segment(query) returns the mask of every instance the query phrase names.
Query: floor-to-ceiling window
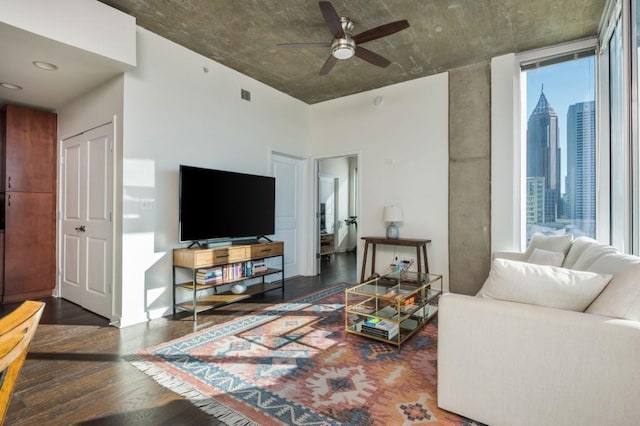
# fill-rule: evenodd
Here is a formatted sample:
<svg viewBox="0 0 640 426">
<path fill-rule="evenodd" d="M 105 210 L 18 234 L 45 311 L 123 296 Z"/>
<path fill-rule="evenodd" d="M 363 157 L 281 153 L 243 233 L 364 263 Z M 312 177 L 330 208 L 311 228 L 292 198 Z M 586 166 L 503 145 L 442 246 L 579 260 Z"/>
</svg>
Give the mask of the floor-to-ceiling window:
<svg viewBox="0 0 640 426">
<path fill-rule="evenodd" d="M 626 138 L 626 107 L 624 87 L 623 29 L 621 15 L 615 21 L 610 37 L 605 43 L 608 62 L 609 116 L 610 159 L 611 197 L 610 201 L 611 215 L 610 243 L 624 251 L 627 238 L 627 225 L 628 220 L 627 207 L 627 199 L 628 191 L 626 181 L 627 168 L 626 163 L 627 159 Z"/>
<path fill-rule="evenodd" d="M 523 174 L 525 180 L 526 216 L 523 221 L 526 227 L 526 243 L 535 233 L 550 234 L 572 233 L 575 237 L 583 236 L 596 237 L 596 121 L 595 94 L 595 46 L 576 52 L 564 52 L 560 55 L 522 62 L 521 80 L 527 84 L 523 94 L 526 98 L 526 116 L 522 118 L 526 128 L 523 142 L 526 159 Z"/>
<path fill-rule="evenodd" d="M 638 82 L 640 81 L 638 60 L 639 8 L 639 0 L 612 0 L 608 4 L 600 34 L 602 73 L 601 84 L 607 91 L 607 104 L 603 106 L 603 111 L 608 111 L 607 121 L 608 131 L 604 136 L 608 137 L 609 148 L 610 184 L 610 243 L 624 252 L 640 254 L 640 210 L 639 206 L 640 170 L 640 162 L 638 158 L 639 136 L 638 125 L 640 121 L 638 109 Z"/>
<path fill-rule="evenodd" d="M 640 255 L 640 0 L 608 0 L 595 40 L 581 40 L 536 51 L 497 57 L 492 59 L 492 175 L 498 178 L 492 184 L 492 220 L 505 225 L 492 232 L 492 243 L 499 249 L 523 249 L 533 232 L 554 233 L 572 232 L 576 235 L 592 235 L 601 243 L 613 245 L 624 252 Z M 589 50 L 593 64 L 594 97 L 575 100 L 571 111 L 558 98 L 550 82 L 534 81 L 536 74 L 550 72 L 555 65 L 564 66 L 584 59 L 574 60 Z M 589 194 L 593 185 L 595 192 L 595 209 L 590 202 L 578 201 L 579 188 Z M 594 176 L 578 167 L 579 158 L 592 164 L 595 160 Z M 583 146 L 593 132 L 595 136 L 595 151 Z M 571 144 L 569 138 L 583 142 Z M 594 225 L 589 224 L 595 211 Z M 590 110 L 592 99 L 594 111 Z"/>
</svg>

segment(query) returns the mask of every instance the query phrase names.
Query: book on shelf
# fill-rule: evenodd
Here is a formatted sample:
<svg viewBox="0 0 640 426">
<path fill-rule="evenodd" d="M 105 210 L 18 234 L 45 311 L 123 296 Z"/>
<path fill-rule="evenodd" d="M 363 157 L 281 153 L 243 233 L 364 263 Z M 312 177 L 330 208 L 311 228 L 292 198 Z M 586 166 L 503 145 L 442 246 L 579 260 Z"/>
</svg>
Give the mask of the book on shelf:
<svg viewBox="0 0 640 426">
<path fill-rule="evenodd" d="M 227 281 L 231 281 L 239 279 L 244 277 L 244 267 L 243 263 L 235 263 L 229 264 L 224 266 L 224 276 Z"/>
<path fill-rule="evenodd" d="M 380 338 L 388 340 L 392 340 L 396 338 L 397 336 L 397 332 L 390 334 L 392 333 L 376 331 L 376 330 L 367 329 L 363 327 L 361 331 L 361 333 L 371 336 Z"/>
<path fill-rule="evenodd" d="M 201 284 L 212 284 L 221 283 L 223 280 L 223 272 L 221 267 L 214 268 L 202 269 L 196 272 L 196 283 Z"/>
<path fill-rule="evenodd" d="M 362 325 L 363 328 L 367 327 L 372 329 L 385 331 L 388 332 L 393 332 L 393 331 L 397 332 L 398 328 L 398 324 L 390 321 L 375 317 L 371 317 L 366 319 Z"/>
<path fill-rule="evenodd" d="M 252 268 L 252 272 L 253 274 L 257 274 L 267 272 L 268 268 L 268 267 L 265 262 L 254 262 Z"/>
<path fill-rule="evenodd" d="M 398 334 L 399 328 L 397 324 L 389 330 L 373 327 L 368 326 L 363 323 L 361 326 L 361 332 L 367 334 L 374 336 L 380 337 L 386 339 L 393 339 Z"/>
</svg>

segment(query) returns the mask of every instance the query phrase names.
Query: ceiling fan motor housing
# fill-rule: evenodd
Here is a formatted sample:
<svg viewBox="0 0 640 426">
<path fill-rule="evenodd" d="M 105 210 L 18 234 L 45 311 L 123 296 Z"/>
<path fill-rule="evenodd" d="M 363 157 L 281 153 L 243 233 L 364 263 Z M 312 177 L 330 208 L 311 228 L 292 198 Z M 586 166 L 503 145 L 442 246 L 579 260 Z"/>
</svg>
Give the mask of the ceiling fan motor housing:
<svg viewBox="0 0 640 426">
<path fill-rule="evenodd" d="M 340 23 L 343 29 L 344 37 L 342 38 L 335 38 L 331 46 L 331 54 L 337 59 L 348 59 L 353 56 L 355 52 L 356 44 L 352 37 L 351 33 L 353 29 L 353 23 L 348 17 L 340 17 Z"/>
</svg>

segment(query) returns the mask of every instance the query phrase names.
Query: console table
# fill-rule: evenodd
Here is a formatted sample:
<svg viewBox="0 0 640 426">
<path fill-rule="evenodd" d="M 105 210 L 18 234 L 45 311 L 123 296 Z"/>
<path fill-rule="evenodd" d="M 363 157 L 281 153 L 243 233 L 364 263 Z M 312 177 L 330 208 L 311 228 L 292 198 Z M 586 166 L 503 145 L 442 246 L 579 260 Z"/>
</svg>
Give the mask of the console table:
<svg viewBox="0 0 640 426">
<path fill-rule="evenodd" d="M 173 250 L 173 289 L 174 313 L 179 309 L 192 313 L 195 322 L 198 313 L 226 304 L 235 302 L 276 289 L 281 289 L 284 297 L 284 242 L 275 242 L 225 246 L 213 248 L 182 248 Z M 223 291 L 217 291 L 222 286 L 244 282 L 258 278 L 262 281 L 248 286 L 243 293 L 236 294 L 229 290 Z M 255 269 L 254 263 L 273 257 L 280 257 L 281 263 L 281 269 L 265 267 L 259 271 Z M 183 269 L 190 272 L 190 277 L 186 282 L 177 280 L 176 269 Z M 177 289 L 186 290 L 190 296 L 188 300 L 178 301 Z M 280 279 L 272 282 L 266 282 L 265 277 L 275 274 L 280 274 Z M 213 294 L 203 295 L 204 290 L 213 290 Z M 207 280 L 207 272 L 211 272 L 212 276 Z"/>
<path fill-rule="evenodd" d="M 365 272 L 369 246 L 372 244 L 371 275 L 375 274 L 376 250 L 377 245 L 407 246 L 416 248 L 417 259 L 416 257 L 418 275 L 423 272 L 427 274 L 429 273 L 427 250 L 426 244 L 432 241 L 429 239 L 407 239 L 405 238 L 391 239 L 383 237 L 362 237 L 365 243 L 361 273 L 361 282 L 365 281 Z M 424 271 L 421 269 L 424 264 Z"/>
</svg>

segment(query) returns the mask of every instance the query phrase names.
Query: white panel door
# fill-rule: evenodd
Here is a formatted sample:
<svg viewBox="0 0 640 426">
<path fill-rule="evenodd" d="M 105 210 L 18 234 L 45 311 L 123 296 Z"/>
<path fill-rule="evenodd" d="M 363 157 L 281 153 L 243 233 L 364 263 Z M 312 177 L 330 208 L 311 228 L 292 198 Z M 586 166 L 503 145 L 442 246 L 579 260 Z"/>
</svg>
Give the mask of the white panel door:
<svg viewBox="0 0 640 426">
<path fill-rule="evenodd" d="M 113 242 L 112 213 L 112 196 L 113 192 L 112 177 L 113 154 L 112 150 L 113 130 L 112 124 L 108 124 L 63 141 L 61 174 L 62 192 L 61 205 L 62 209 L 61 238 L 61 289 L 62 297 L 80 305 L 88 310 L 109 318 L 112 313 L 112 246 Z"/>
<path fill-rule="evenodd" d="M 303 160 L 281 155 L 274 154 L 272 158 L 273 166 L 273 174 L 276 179 L 275 238 L 284 242 L 285 277 L 300 275 L 301 269 L 299 251 L 303 247 L 299 240 L 302 234 L 301 225 L 302 186 L 303 166 Z"/>
</svg>

